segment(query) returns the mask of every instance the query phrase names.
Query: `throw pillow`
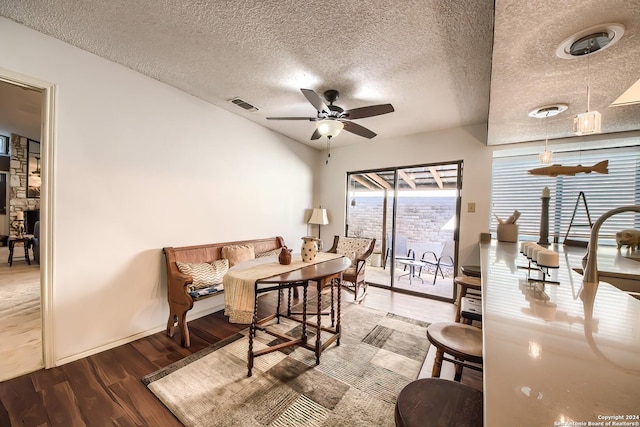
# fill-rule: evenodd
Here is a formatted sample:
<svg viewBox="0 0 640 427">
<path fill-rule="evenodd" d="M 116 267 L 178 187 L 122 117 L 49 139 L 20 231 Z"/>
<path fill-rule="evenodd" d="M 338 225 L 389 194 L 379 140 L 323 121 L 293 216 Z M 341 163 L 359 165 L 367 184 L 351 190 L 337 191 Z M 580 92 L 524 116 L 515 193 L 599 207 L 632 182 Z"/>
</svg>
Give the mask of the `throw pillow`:
<svg viewBox="0 0 640 427">
<path fill-rule="evenodd" d="M 176 263 L 178 268 L 181 273 L 190 275 L 194 282 L 188 287 L 191 292 L 205 288 L 217 285 L 222 283 L 223 277 L 229 269 L 229 262 L 225 259 L 221 259 L 210 263 L 200 263 L 196 264 L 192 263 L 184 263 L 177 261 Z"/>
<path fill-rule="evenodd" d="M 245 261 L 250 260 L 255 258 L 255 253 L 253 245 L 230 245 L 222 248 L 221 253 L 223 258 L 228 259 L 230 268 L 237 264 Z"/>
<path fill-rule="evenodd" d="M 254 256 L 257 258 L 259 258 L 271 256 L 279 256 L 281 252 L 282 248 L 279 248 L 260 253 L 258 253 Z"/>
</svg>

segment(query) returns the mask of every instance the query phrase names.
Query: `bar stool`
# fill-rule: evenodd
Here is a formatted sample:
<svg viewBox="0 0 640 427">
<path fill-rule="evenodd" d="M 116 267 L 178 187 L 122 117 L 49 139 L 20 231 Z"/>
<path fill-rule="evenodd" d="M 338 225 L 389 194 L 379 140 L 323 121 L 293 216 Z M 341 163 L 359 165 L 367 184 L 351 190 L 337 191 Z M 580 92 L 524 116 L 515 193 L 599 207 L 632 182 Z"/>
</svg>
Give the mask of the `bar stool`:
<svg viewBox="0 0 640 427">
<path fill-rule="evenodd" d="M 461 273 L 466 276 L 475 277 L 481 278 L 481 267 L 478 265 L 464 265 L 462 266 L 461 267 Z"/>
<path fill-rule="evenodd" d="M 395 424 L 399 427 L 410 427 L 417 426 L 421 427 L 438 426 L 474 427 L 483 425 L 483 395 L 481 391 L 463 384 L 447 380 L 435 378 L 423 378 L 409 383 L 399 394 L 395 408 Z"/>
<path fill-rule="evenodd" d="M 467 296 L 461 298 L 461 322 L 470 325 L 474 320 L 482 323 L 482 304 L 480 298 L 474 298 Z"/>
<path fill-rule="evenodd" d="M 427 329 L 427 335 L 428 339 L 436 348 L 436 354 L 432 373 L 432 377 L 439 377 L 441 372 L 442 362 L 446 360 L 456 365 L 455 377 L 455 381 L 460 381 L 462 374 L 463 367 L 468 367 L 475 370 L 482 371 L 482 368 L 475 365 L 471 365 L 464 362 L 469 362 L 478 364 L 482 364 L 482 331 L 478 328 L 468 325 L 450 322 L 442 322 L 429 325 Z M 445 353 L 455 358 L 455 360 L 444 356 Z"/>
<path fill-rule="evenodd" d="M 460 291 L 457 298 L 457 306 L 456 311 L 455 322 L 460 322 L 461 314 L 461 299 L 466 296 L 469 289 L 481 290 L 481 279 L 477 277 L 466 276 L 462 275 L 463 276 L 455 276 L 454 283 L 460 287 Z"/>
</svg>

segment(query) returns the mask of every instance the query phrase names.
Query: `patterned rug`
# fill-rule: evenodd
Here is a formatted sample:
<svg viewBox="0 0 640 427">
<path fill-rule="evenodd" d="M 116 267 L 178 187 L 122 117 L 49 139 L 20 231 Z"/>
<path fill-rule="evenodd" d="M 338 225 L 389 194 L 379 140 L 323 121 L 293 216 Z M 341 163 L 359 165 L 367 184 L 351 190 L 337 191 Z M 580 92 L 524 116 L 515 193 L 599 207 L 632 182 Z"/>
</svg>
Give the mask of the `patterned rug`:
<svg viewBox="0 0 640 427">
<path fill-rule="evenodd" d="M 427 323 L 379 311 L 353 304 L 343 304 L 341 346 L 332 345 L 322 353 L 320 365 L 315 366 L 315 355 L 309 349 L 294 347 L 256 357 L 252 377 L 247 377 L 248 329 L 141 379 L 148 387 L 173 413 L 186 426 L 393 426 L 396 397 L 405 385 L 417 378 L 429 346 L 426 336 Z M 300 324 L 285 319 L 276 329 L 295 336 L 300 334 Z M 258 332 L 255 348 L 259 349 L 280 342 L 269 334 Z M 315 342 L 312 333 L 308 340 Z M 322 322 L 329 322 L 325 315 Z"/>
</svg>

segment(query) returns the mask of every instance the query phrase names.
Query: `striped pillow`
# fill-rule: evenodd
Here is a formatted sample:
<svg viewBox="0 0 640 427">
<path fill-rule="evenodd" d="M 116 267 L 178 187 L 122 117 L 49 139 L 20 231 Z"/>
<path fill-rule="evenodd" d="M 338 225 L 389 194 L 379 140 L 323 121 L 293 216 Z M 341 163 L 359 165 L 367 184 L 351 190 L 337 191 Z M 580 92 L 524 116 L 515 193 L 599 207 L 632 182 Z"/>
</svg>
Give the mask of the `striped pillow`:
<svg viewBox="0 0 640 427">
<path fill-rule="evenodd" d="M 221 259 L 211 262 L 213 263 L 200 263 L 196 264 L 188 263 L 176 262 L 178 268 L 180 272 L 191 276 L 193 280 L 193 283 L 189 285 L 189 291 L 194 291 L 209 287 L 211 287 L 222 283 L 223 277 L 229 269 L 229 264 L 227 259 Z"/>
</svg>

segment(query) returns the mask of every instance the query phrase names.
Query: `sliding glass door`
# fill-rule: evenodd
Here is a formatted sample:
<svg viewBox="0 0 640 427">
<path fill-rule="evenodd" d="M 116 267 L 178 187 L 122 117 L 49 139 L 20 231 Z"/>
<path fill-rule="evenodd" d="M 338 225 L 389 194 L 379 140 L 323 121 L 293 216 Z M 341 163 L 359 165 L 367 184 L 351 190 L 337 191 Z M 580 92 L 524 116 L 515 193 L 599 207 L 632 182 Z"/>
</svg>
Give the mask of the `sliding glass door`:
<svg viewBox="0 0 640 427">
<path fill-rule="evenodd" d="M 369 283 L 394 289 L 402 292 L 449 300 L 453 299 L 453 274 L 456 264 L 457 242 L 457 230 L 462 169 L 462 162 L 413 166 L 347 173 L 347 236 L 376 238 L 376 249 L 366 272 L 366 279 Z"/>
</svg>

